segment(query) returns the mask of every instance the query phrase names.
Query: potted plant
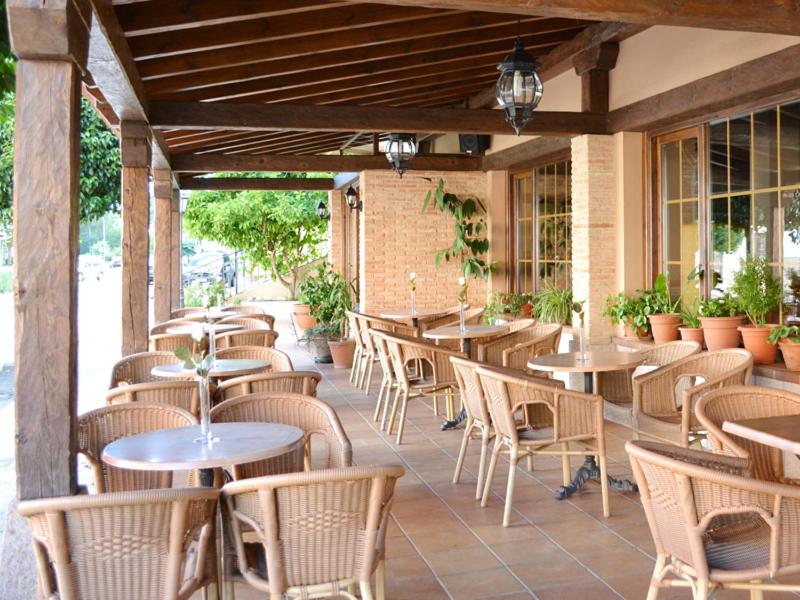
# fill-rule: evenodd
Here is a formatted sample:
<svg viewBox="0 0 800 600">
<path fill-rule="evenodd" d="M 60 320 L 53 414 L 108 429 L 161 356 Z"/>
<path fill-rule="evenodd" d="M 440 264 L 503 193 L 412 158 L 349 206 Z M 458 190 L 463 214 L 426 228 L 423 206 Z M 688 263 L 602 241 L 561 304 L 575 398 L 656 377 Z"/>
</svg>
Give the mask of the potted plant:
<svg viewBox="0 0 800 600">
<path fill-rule="evenodd" d="M 308 329 L 314 327 L 317 323 L 316 319 L 310 314 L 312 302 L 317 298 L 318 294 L 317 288 L 320 282 L 320 273 L 325 271 L 325 264 L 320 264 L 317 268 L 317 272 L 305 278 L 298 286 L 298 298 L 299 302 L 291 306 L 291 317 L 297 330 L 298 337 L 302 337 Z"/>
<path fill-rule="evenodd" d="M 687 341 L 697 341 L 702 347 L 704 343 L 704 336 L 700 321 L 699 314 L 697 305 L 692 307 L 687 307 L 682 310 L 681 315 L 684 324 L 679 328 L 681 339 Z"/>
<path fill-rule="evenodd" d="M 350 368 L 356 341 L 347 337 L 347 323 L 346 312 L 352 308 L 352 295 L 354 291 L 352 284 L 345 279 L 341 273 L 335 271 L 326 263 L 318 268 L 317 272 L 306 280 L 308 284 L 307 289 L 311 315 L 316 319 L 317 324 L 306 331 L 305 336 L 314 352 L 316 362 L 333 362 L 336 368 Z"/>
<path fill-rule="evenodd" d="M 496 320 L 510 321 L 519 318 L 530 318 L 533 307 L 533 294 L 525 293 L 499 292 L 494 292 L 490 297 L 484 309 L 484 319 L 487 324 L 495 324 Z"/>
<path fill-rule="evenodd" d="M 756 364 L 770 364 L 775 362 L 777 346 L 767 342 L 771 331 L 779 325 L 768 325 L 766 321 L 767 315 L 778 307 L 782 298 L 782 285 L 772 274 L 772 270 L 765 257 L 747 257 L 741 261 L 740 269 L 736 272 L 731 289 L 741 310 L 745 313 L 749 323 L 738 328 L 742 335 L 745 348 L 752 353 Z"/>
<path fill-rule="evenodd" d="M 739 346 L 741 336 L 738 328 L 744 319 L 739 313 L 738 305 L 728 292 L 722 296 L 700 301 L 698 307 L 698 313 L 707 349 L 712 350 L 727 348 L 734 348 Z"/>
<path fill-rule="evenodd" d="M 682 322 L 681 316 L 677 311 L 680 301 L 680 297 L 673 303 L 670 296 L 666 275 L 662 273 L 656 277 L 653 287 L 649 289 L 640 290 L 642 302 L 642 309 L 648 319 L 655 343 L 659 344 L 677 340 L 679 336 L 678 329 Z"/>
<path fill-rule="evenodd" d="M 639 299 L 627 295 L 623 292 L 619 292 L 616 296 L 608 295 L 605 300 L 602 316 L 608 319 L 612 325 L 616 325 L 620 324 L 624 326 L 624 336 L 628 338 L 646 337 L 647 333 L 646 319 L 642 330 L 633 324 L 637 316 L 640 312 L 639 307 Z M 641 318 L 639 322 L 641 325 Z"/>
<path fill-rule="evenodd" d="M 562 289 L 552 284 L 548 284 L 545 289 L 536 294 L 532 314 L 537 320 L 546 323 L 559 323 L 563 325 L 571 325 L 573 302 L 572 291 L 570 288 Z"/>
<path fill-rule="evenodd" d="M 771 330 L 768 340 L 770 344 L 780 346 L 784 361 L 788 370 L 793 371 L 800 371 L 800 327 L 794 325 L 792 326 L 782 325 Z"/>
</svg>

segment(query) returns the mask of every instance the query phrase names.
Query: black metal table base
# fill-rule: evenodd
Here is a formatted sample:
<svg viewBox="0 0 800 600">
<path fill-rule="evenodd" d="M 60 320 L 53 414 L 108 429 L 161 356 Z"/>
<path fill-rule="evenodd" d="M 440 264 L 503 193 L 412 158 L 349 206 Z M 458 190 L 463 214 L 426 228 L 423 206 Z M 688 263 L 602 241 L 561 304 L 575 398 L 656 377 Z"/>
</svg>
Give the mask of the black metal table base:
<svg viewBox="0 0 800 600">
<path fill-rule="evenodd" d="M 442 422 L 441 430 L 444 431 L 454 429 L 458 427 L 460 423 L 466 419 L 466 413 L 463 408 L 452 420 L 446 420 Z"/>
<path fill-rule="evenodd" d="M 572 482 L 566 486 L 560 486 L 554 495 L 557 500 L 563 500 L 568 498 L 573 494 L 584 486 L 587 481 L 592 479 L 599 480 L 601 475 L 594 456 L 588 456 L 583 464 L 578 470 Z M 609 486 L 619 491 L 630 492 L 638 492 L 638 486 L 634 483 L 628 480 L 622 480 L 615 478 L 611 475 L 607 475 Z"/>
</svg>

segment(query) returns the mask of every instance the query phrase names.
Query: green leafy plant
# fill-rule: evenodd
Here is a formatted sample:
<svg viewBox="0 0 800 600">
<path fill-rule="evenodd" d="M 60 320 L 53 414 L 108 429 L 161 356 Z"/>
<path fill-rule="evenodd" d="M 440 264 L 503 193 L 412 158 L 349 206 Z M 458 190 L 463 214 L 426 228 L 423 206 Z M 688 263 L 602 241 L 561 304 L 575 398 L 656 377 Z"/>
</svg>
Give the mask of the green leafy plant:
<svg viewBox="0 0 800 600">
<path fill-rule="evenodd" d="M 184 305 L 188 307 L 204 307 L 219 306 L 226 300 L 227 288 L 222 280 L 207 283 L 201 282 L 195 282 L 185 288 L 185 292 Z"/>
<path fill-rule="evenodd" d="M 566 325 L 571 323 L 573 307 L 573 298 L 571 288 L 562 289 L 552 284 L 548 284 L 545 289 L 536 294 L 535 301 L 532 314 L 539 320 L 543 322 L 554 323 L 560 323 Z"/>
<path fill-rule="evenodd" d="M 739 270 L 735 273 L 731 290 L 740 308 L 745 314 L 752 325 L 759 327 L 765 325 L 767 314 L 779 306 L 782 296 L 782 285 L 773 275 L 772 270 L 765 257 L 758 257 L 748 256 L 741 261 Z"/>
<path fill-rule="evenodd" d="M 317 325 L 306 331 L 306 338 L 311 339 L 315 337 L 341 338 L 345 337 L 347 321 L 346 314 L 352 307 L 352 299 L 355 292 L 354 286 L 344 278 L 342 274 L 336 271 L 327 263 L 322 263 L 317 268 L 316 272 L 308 277 L 301 285 L 300 293 L 301 301 L 310 305 L 310 314 L 317 319 Z"/>
<path fill-rule="evenodd" d="M 728 292 L 721 296 L 704 300 L 700 300 L 698 304 L 698 317 L 705 317 L 714 318 L 721 317 L 732 317 L 740 314 L 738 305 L 734 298 Z"/>
<path fill-rule="evenodd" d="M 772 344 L 777 344 L 784 339 L 788 339 L 794 343 L 800 343 L 800 327 L 793 325 L 792 326 L 782 325 L 782 326 L 772 329 L 768 338 L 768 342 Z"/>
<path fill-rule="evenodd" d="M 680 302 L 680 298 L 673 302 L 670 295 L 667 279 L 665 274 L 661 273 L 656 278 L 652 288 L 640 289 L 638 291 L 640 295 L 642 304 L 642 310 L 645 315 L 660 314 L 669 314 L 677 312 Z"/>
<path fill-rule="evenodd" d="M 608 319 L 612 325 L 622 324 L 627 327 L 632 327 L 634 318 L 638 312 L 637 304 L 639 300 L 620 291 L 616 296 L 608 295 L 605 299 L 602 316 Z"/>
<path fill-rule="evenodd" d="M 453 244 L 437 251 L 435 259 L 437 266 L 443 261 L 458 260 L 460 273 L 467 277 L 487 279 L 496 267 L 496 263 L 487 263 L 485 257 L 489 249 L 488 231 L 485 219 L 486 209 L 476 196 L 460 197 L 445 190 L 444 179 L 439 179 L 436 187 L 428 192 L 424 201 L 422 211 L 426 211 L 433 201 L 435 207 L 440 211 L 450 215 L 455 219 Z M 429 181 L 433 181 L 428 178 L 423 178 Z"/>
<path fill-rule="evenodd" d="M 699 318 L 699 309 L 697 305 L 684 307 L 681 312 L 681 316 L 684 323 L 686 327 L 696 329 L 702 327 Z"/>
<path fill-rule="evenodd" d="M 508 314 L 515 318 L 520 316 L 523 312 L 523 308 L 529 304 L 532 306 L 535 300 L 535 294 L 529 293 L 495 292 L 489 298 L 484 310 L 484 319 L 486 323 L 493 324 L 496 317 L 502 314 Z"/>
</svg>

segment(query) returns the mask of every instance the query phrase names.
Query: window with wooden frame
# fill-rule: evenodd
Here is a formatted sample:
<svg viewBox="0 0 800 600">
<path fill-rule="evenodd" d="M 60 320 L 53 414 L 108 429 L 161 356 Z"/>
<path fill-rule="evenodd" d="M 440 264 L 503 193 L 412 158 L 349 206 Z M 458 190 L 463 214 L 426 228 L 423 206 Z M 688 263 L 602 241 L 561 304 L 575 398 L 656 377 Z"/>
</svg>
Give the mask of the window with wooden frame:
<svg viewBox="0 0 800 600">
<path fill-rule="evenodd" d="M 516 292 L 533 292 L 551 284 L 561 288 L 571 287 L 572 206 L 571 201 L 571 160 L 563 159 L 512 176 L 513 207 L 515 228 L 514 245 L 514 285 Z"/>
</svg>

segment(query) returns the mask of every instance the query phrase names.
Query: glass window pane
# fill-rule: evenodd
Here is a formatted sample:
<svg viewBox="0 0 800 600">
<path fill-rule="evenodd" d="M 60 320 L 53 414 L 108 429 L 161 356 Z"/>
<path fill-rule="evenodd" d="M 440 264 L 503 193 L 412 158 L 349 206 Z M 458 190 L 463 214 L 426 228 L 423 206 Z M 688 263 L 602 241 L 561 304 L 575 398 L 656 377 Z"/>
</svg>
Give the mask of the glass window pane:
<svg viewBox="0 0 800 600">
<path fill-rule="evenodd" d="M 754 195 L 753 232 L 753 255 L 761 257 L 766 257 L 771 263 L 780 261 L 779 252 L 781 230 L 780 223 L 780 213 L 778 205 L 778 194 L 774 192 Z"/>
<path fill-rule="evenodd" d="M 680 261 L 681 247 L 681 203 L 671 203 L 666 205 L 665 226 L 665 246 L 664 251 L 668 261 L 675 262 Z"/>
<path fill-rule="evenodd" d="M 697 200 L 692 202 L 683 202 L 681 206 L 681 251 L 680 260 L 682 264 L 692 264 L 691 269 L 699 262 L 699 213 Z"/>
<path fill-rule="evenodd" d="M 680 142 L 677 141 L 661 145 L 661 196 L 663 200 L 671 200 L 680 198 Z"/>
<path fill-rule="evenodd" d="M 731 197 L 730 214 L 730 251 L 743 259 L 750 251 L 750 234 L 751 215 L 750 194 Z"/>
<path fill-rule="evenodd" d="M 727 193 L 728 189 L 727 178 L 727 122 L 723 121 L 709 125 L 709 157 L 710 163 L 709 186 L 710 194 Z"/>
<path fill-rule="evenodd" d="M 719 198 L 711 200 L 711 211 L 710 220 L 712 235 L 711 249 L 712 249 L 714 262 L 721 262 L 721 254 L 728 253 L 728 202 L 727 198 Z"/>
<path fill-rule="evenodd" d="M 564 212 L 565 196 L 564 175 L 564 163 L 559 162 L 555 166 L 555 177 L 554 181 L 555 189 L 555 205 L 554 212 L 560 214 Z"/>
<path fill-rule="evenodd" d="M 754 189 L 772 188 L 778 186 L 778 158 L 777 129 L 777 108 L 753 114 L 754 130 L 754 152 L 753 156 L 754 178 Z"/>
<path fill-rule="evenodd" d="M 545 169 L 546 174 L 545 183 L 545 192 L 546 196 L 545 209 L 541 216 L 553 214 L 554 210 L 555 182 L 554 165 L 548 165 Z"/>
<path fill-rule="evenodd" d="M 571 161 L 568 160 L 566 163 L 566 180 L 565 184 L 566 192 L 566 203 L 565 212 L 570 213 L 572 209 L 571 203 L 572 199 L 571 191 Z"/>
<path fill-rule="evenodd" d="M 536 170 L 536 186 L 538 202 L 538 214 L 544 214 L 545 200 L 545 169 L 541 167 Z"/>
<path fill-rule="evenodd" d="M 797 269 L 800 274 L 800 190 L 784 190 L 781 195 L 781 201 L 783 209 L 783 261 L 784 267 L 791 269 Z"/>
<path fill-rule="evenodd" d="M 751 150 L 751 120 L 750 115 L 730 120 L 729 128 L 730 158 L 730 182 L 731 192 L 750 190 Z"/>
<path fill-rule="evenodd" d="M 698 196 L 698 143 L 697 138 L 690 138 L 681 141 L 681 194 L 683 199 L 693 198 Z"/>
<path fill-rule="evenodd" d="M 782 105 L 780 109 L 781 169 L 781 185 L 784 186 L 800 184 L 800 101 L 795 103 Z"/>
</svg>

